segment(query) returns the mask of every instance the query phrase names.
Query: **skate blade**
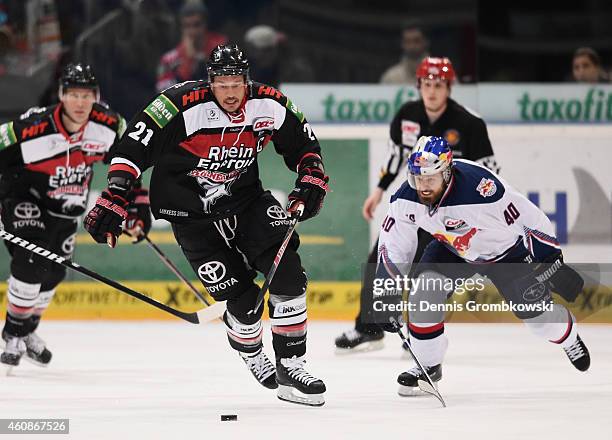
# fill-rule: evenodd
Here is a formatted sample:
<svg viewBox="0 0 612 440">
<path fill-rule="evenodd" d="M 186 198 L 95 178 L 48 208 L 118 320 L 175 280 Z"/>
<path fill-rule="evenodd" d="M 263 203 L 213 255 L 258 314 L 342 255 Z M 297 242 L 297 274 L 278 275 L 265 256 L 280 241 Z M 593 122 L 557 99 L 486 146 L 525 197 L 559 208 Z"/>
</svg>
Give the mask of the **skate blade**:
<svg viewBox="0 0 612 440">
<path fill-rule="evenodd" d="M 6 376 L 8 377 L 13 376 L 12 371 L 14 367 L 15 366 L 11 365 L 4 364 L 6 368 Z"/>
<path fill-rule="evenodd" d="M 376 341 L 369 341 L 352 348 L 342 348 L 336 347 L 335 354 L 340 356 L 377 351 L 384 349 L 384 340 L 378 340 Z"/>
<path fill-rule="evenodd" d="M 26 355 L 22 357 L 24 359 L 30 363 L 37 366 L 44 368 L 48 368 L 49 363 L 45 363 L 47 364 L 38 361 Z"/>
<path fill-rule="evenodd" d="M 300 392 L 292 387 L 278 384 L 279 386 L 277 393 L 277 397 L 281 400 L 292 403 L 316 407 L 323 406 L 325 402 L 324 398 L 324 394 L 305 394 Z"/>
</svg>

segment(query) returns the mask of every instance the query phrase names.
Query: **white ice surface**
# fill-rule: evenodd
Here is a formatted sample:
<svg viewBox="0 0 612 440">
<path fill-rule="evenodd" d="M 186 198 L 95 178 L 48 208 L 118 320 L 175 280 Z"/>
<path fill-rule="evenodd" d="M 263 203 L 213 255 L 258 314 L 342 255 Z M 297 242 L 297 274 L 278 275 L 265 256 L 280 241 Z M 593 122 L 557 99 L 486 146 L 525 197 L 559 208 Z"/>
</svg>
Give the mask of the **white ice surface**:
<svg viewBox="0 0 612 440">
<path fill-rule="evenodd" d="M 523 325 L 447 324 L 450 343 L 440 389 L 449 407 L 444 410 L 432 396 L 401 398 L 396 394 L 396 376 L 411 365 L 402 358 L 398 336 L 386 335 L 384 351 L 341 357 L 334 355 L 333 338 L 351 326 L 346 322 L 312 322 L 309 327 L 308 370 L 324 379 L 328 388 L 325 407 L 309 408 L 279 401 L 274 392 L 258 385 L 237 355 L 229 348 L 222 325 L 193 326 L 180 323 L 132 322 L 42 322 L 40 332 L 55 355 L 49 368 L 44 369 L 23 361 L 10 377 L 0 376 L 0 418 L 70 418 L 70 435 L 51 438 L 94 439 L 270 439 L 370 439 L 374 440 L 413 439 L 555 439 L 587 440 L 612 438 L 612 326 L 583 325 L 579 331 L 592 353 L 592 368 L 587 374 L 575 371 L 560 348 L 533 337 Z M 220 422 L 220 414 L 238 414 L 238 422 Z M 268 326 L 266 348 L 272 354 Z"/>
</svg>

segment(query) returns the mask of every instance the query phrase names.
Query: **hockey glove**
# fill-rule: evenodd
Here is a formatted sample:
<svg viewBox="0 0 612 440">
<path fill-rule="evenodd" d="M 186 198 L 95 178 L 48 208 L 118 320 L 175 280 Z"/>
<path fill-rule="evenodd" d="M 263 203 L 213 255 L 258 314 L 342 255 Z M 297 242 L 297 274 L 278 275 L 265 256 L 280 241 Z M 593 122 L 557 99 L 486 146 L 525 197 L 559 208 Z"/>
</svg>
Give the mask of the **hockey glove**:
<svg viewBox="0 0 612 440">
<path fill-rule="evenodd" d="M 379 327 L 384 331 L 390 333 L 398 333 L 398 328 L 393 325 L 392 323 L 388 322 L 381 322 L 383 323 L 378 323 Z M 401 318 L 401 315 L 399 315 L 398 318 Z"/>
<path fill-rule="evenodd" d="M 101 195 L 96 201 L 95 205 L 86 216 L 84 220 L 84 227 L 97 243 L 106 243 L 111 247 L 115 247 L 118 238 L 122 231 L 121 225 L 128 215 L 126 208 L 129 204 L 123 197 L 113 194 L 107 190 L 104 190 Z"/>
<path fill-rule="evenodd" d="M 305 207 L 299 221 L 304 221 L 317 215 L 322 207 L 323 201 L 328 189 L 328 185 L 329 177 L 325 175 L 323 164 L 319 155 L 312 153 L 308 153 L 302 159 L 297 169 L 298 175 L 293 191 L 289 194 L 288 199 L 287 212 L 293 215 L 301 203 Z"/>
<path fill-rule="evenodd" d="M 128 195 L 129 204 L 127 210 L 128 214 L 123 229 L 125 233 L 134 239 L 133 243 L 137 243 L 143 240 L 149 232 L 151 228 L 151 216 L 148 190 L 141 188 L 134 188 Z"/>
<path fill-rule="evenodd" d="M 551 255 L 544 259 L 536 269 L 535 278 L 541 283 L 548 283 L 551 289 L 569 302 L 574 302 L 578 295 L 583 289 L 584 285 L 584 281 L 581 275 L 572 268 L 564 263 L 562 253 L 558 252 Z"/>
</svg>

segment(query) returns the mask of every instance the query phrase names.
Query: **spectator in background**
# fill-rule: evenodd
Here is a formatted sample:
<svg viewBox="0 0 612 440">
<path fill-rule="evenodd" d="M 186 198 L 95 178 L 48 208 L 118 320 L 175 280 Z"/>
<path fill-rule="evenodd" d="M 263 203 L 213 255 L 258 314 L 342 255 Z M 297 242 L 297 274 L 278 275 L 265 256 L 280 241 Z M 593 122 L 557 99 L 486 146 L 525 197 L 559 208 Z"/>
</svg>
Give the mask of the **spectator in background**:
<svg viewBox="0 0 612 440">
<path fill-rule="evenodd" d="M 595 50 L 589 47 L 583 47 L 578 49 L 574 52 L 572 66 L 573 77 L 576 82 L 583 83 L 597 83 L 608 82 L 609 80 L 602 68 L 600 55 Z"/>
<path fill-rule="evenodd" d="M 403 27 L 401 40 L 402 56 L 399 63 L 388 68 L 383 74 L 380 80 L 381 84 L 415 84 L 417 79 L 415 73 L 420 62 L 429 55 L 429 41 L 420 27 L 414 23 L 408 23 Z"/>
<path fill-rule="evenodd" d="M 208 31 L 207 26 L 207 9 L 201 1 L 187 0 L 183 5 L 180 12 L 181 41 L 177 47 L 163 55 L 159 63 L 156 87 L 159 92 L 177 83 L 200 78 L 205 71 L 207 57 L 216 46 L 227 42 L 227 36 Z"/>
<path fill-rule="evenodd" d="M 8 23 L 8 18 L 6 12 L 2 9 L 2 4 L 0 1 L 0 76 L 4 75 L 7 70 L 8 58 L 10 53 L 13 48 L 13 34 L 11 29 Z"/>
<path fill-rule="evenodd" d="M 246 52 L 251 63 L 251 76 L 257 78 L 259 82 L 277 87 L 283 82 L 314 82 L 314 72 L 311 66 L 302 58 L 294 54 L 289 55 L 286 35 L 267 25 L 257 25 L 247 30 L 244 37 L 246 45 Z"/>
</svg>

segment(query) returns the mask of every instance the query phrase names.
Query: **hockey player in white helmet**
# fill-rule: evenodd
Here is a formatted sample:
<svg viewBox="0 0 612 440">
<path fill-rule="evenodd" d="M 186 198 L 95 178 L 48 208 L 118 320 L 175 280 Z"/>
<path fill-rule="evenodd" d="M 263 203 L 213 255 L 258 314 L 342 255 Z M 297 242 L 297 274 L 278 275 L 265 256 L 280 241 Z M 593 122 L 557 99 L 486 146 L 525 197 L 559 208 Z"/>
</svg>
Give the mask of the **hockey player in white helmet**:
<svg viewBox="0 0 612 440">
<path fill-rule="evenodd" d="M 417 228 L 423 228 L 435 238 L 426 248 L 412 276 L 426 280 L 412 289 L 408 301 L 415 306 L 409 313 L 409 329 L 412 348 L 435 383 L 442 378 L 442 365 L 448 342 L 444 332 L 444 312 L 421 307 L 422 301 L 432 304 L 443 304 L 453 292 L 443 288 L 447 283 L 425 281 L 468 278 L 477 273 L 490 279 L 507 303 L 517 305 L 538 304 L 542 307 L 516 307 L 515 315 L 535 334 L 563 348 L 574 367 L 584 372 L 590 367 L 590 354 L 578 334 L 574 316 L 562 305 L 552 302 L 551 291 L 555 291 L 568 301 L 574 301 L 585 285 L 582 277 L 563 262 L 563 256 L 551 223 L 542 211 L 498 176 L 483 166 L 467 160 L 453 160 L 452 152 L 444 138 L 423 136 L 419 139 L 408 160 L 409 178 L 392 198 L 380 235 L 377 276 L 395 277 L 404 263 L 412 263 L 417 245 Z M 411 395 L 417 387 L 417 381 L 425 375 L 416 367 L 399 375 L 400 395 Z M 383 325 L 384 329 L 393 332 L 391 325 Z M 501 263 L 524 263 L 510 265 Z"/>
</svg>

